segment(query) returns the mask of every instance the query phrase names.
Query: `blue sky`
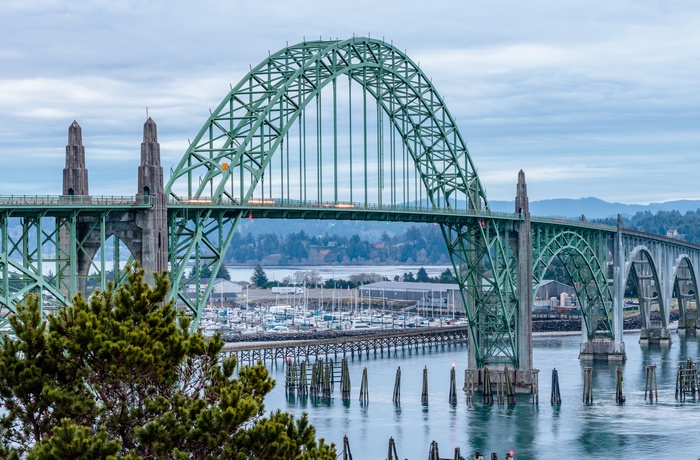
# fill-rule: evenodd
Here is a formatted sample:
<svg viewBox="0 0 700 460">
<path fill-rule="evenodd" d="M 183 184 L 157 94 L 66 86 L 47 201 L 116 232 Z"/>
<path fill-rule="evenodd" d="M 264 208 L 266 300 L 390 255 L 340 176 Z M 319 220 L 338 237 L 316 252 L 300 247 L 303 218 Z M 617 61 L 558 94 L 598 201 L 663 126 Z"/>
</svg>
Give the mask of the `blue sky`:
<svg viewBox="0 0 700 460">
<path fill-rule="evenodd" d="M 409 54 L 432 80 L 457 120 L 490 200 L 512 200 L 519 169 L 526 171 L 530 199 L 597 197 L 603 200 L 642 204 L 680 199 L 700 199 L 700 16 L 700 6 L 694 1 L 507 1 L 489 2 L 461 1 L 288 1 L 240 2 L 212 0 L 196 1 L 0 1 L 0 156 L 2 163 L 0 194 L 60 194 L 68 127 L 75 118 L 82 127 L 92 194 L 134 195 L 145 108 L 157 123 L 165 172 L 177 164 L 210 112 L 249 69 L 273 51 L 306 38 L 347 38 L 355 34 L 383 38 Z"/>
</svg>

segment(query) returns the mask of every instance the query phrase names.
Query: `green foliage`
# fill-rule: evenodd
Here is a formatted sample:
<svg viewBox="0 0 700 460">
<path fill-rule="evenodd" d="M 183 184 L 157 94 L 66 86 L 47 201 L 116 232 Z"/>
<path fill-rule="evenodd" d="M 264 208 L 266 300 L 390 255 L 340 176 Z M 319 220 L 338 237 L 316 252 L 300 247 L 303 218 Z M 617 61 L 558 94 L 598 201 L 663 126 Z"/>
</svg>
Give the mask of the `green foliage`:
<svg viewBox="0 0 700 460">
<path fill-rule="evenodd" d="M 10 319 L 14 336 L 4 335 L 0 351 L 0 457 L 21 459 L 215 459 L 335 459 L 335 448 L 315 439 L 315 431 L 305 416 L 296 420 L 291 415 L 276 412 L 265 418 L 263 399 L 275 385 L 263 366 L 241 367 L 235 377 L 236 358 L 221 359 L 223 343 L 219 336 L 205 338 L 201 332 L 190 332 L 190 319 L 176 309 L 173 302 L 164 301 L 170 288 L 166 274 L 156 275 L 154 287 L 144 283 L 144 271 L 137 266 L 129 271 L 127 284 L 93 295 L 89 303 L 79 294 L 73 304 L 45 321 L 41 317 L 38 299 L 31 295 Z"/>
<path fill-rule="evenodd" d="M 202 279 L 208 279 L 212 278 L 212 267 L 203 264 L 199 269 L 199 277 Z M 227 268 L 223 265 L 221 265 L 214 278 L 219 279 L 224 279 L 230 281 L 230 274 Z M 196 269 L 193 267 L 189 275 L 190 279 L 196 275 Z"/>
<path fill-rule="evenodd" d="M 269 281 L 265 272 L 259 263 L 254 269 L 253 273 L 251 277 L 251 282 L 258 287 L 263 288 L 267 287 Z"/>
<path fill-rule="evenodd" d="M 328 263 L 333 264 L 354 263 L 358 264 L 369 263 L 405 263 L 428 264 L 449 263 L 449 257 L 444 239 L 438 225 L 409 226 L 402 235 L 392 236 L 385 232 L 378 237 L 378 241 L 363 239 L 357 233 L 349 237 L 337 235 L 310 236 L 303 231 L 287 234 L 283 236 L 272 233 L 264 233 L 255 238 L 249 233 L 245 234 L 235 233 L 225 259 L 229 263 L 247 264 L 255 263 L 273 254 L 282 255 L 277 262 L 283 265 L 304 263 L 315 264 Z"/>
</svg>

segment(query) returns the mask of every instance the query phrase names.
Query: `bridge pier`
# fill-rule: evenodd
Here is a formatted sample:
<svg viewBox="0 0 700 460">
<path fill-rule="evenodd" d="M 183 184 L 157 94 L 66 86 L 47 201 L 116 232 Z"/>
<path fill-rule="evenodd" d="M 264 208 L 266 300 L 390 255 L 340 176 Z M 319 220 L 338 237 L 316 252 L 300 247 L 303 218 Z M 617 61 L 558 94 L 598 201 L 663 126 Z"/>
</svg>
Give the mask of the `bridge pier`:
<svg viewBox="0 0 700 460">
<path fill-rule="evenodd" d="M 579 360 L 586 361 L 600 360 L 605 361 L 622 361 L 626 360 L 626 355 L 624 342 L 619 342 L 605 338 L 593 338 L 595 339 L 584 341 L 582 342 L 579 356 Z"/>
<path fill-rule="evenodd" d="M 498 386 L 500 382 L 505 382 L 505 374 L 507 372 L 516 394 L 533 394 L 536 398 L 539 390 L 539 369 L 533 369 L 528 370 L 518 369 L 513 369 L 506 366 L 491 365 L 477 370 L 468 370 L 467 373 L 472 372 L 471 380 L 469 383 L 473 386 L 472 389 L 483 393 L 486 389 L 484 385 L 486 370 L 488 370 L 489 376 L 489 382 L 491 389 L 491 394 L 497 394 L 499 390 Z M 467 383 L 465 380 L 465 386 L 464 391 L 467 392 Z M 476 386 L 472 385 L 476 379 Z"/>
<path fill-rule="evenodd" d="M 639 343 L 642 344 L 671 344 L 672 342 L 670 331 L 668 327 L 664 327 L 659 324 L 657 325 L 652 324 L 651 327 L 641 329 Z"/>
<path fill-rule="evenodd" d="M 685 314 L 682 314 L 678 321 L 677 334 L 681 336 L 693 335 L 697 335 L 697 330 L 700 329 L 700 321 L 697 316 L 696 312 L 682 312 Z"/>
</svg>

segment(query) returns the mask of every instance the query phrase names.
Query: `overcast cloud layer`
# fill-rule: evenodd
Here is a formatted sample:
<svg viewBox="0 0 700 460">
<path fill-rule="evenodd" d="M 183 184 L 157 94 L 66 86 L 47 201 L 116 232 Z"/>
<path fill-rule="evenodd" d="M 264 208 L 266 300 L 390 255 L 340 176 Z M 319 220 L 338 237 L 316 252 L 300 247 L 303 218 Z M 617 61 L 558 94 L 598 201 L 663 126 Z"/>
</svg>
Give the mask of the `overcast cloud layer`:
<svg viewBox="0 0 700 460">
<path fill-rule="evenodd" d="M 75 119 L 82 125 L 92 194 L 133 195 L 136 191 L 136 171 L 146 107 L 158 126 L 165 172 L 178 161 L 213 109 L 250 68 L 272 52 L 307 38 L 347 38 L 355 34 L 382 38 L 405 50 L 432 80 L 459 124 L 490 200 L 513 199 L 518 169 L 526 172 L 531 199 L 596 197 L 609 201 L 640 204 L 681 199 L 700 199 L 698 179 L 700 156 L 700 9 L 696 1 L 498 1 L 372 1 L 336 2 L 267 0 L 263 2 L 201 1 L 93 1 L 89 2 L 4 0 L 0 5 L 0 156 L 2 163 L 0 194 L 60 194 L 68 125 Z"/>
</svg>

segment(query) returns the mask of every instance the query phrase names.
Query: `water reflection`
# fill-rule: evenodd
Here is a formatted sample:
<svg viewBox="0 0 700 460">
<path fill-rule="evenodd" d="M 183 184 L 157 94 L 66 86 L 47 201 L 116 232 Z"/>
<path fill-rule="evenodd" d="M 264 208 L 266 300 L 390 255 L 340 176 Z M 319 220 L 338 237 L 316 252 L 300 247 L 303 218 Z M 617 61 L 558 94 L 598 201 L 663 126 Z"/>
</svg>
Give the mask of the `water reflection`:
<svg viewBox="0 0 700 460">
<path fill-rule="evenodd" d="M 435 352 L 422 349 L 365 356 L 350 361 L 351 381 L 360 382 L 363 367 L 367 367 L 370 378 L 371 404 L 363 405 L 358 400 L 360 386 L 354 386 L 350 401 L 341 401 L 338 384 L 331 399 L 313 401 L 309 397 L 285 396 L 283 386 L 278 384 L 266 401 L 267 411 L 279 408 L 298 414 L 306 410 L 320 437 L 341 445 L 343 435 L 347 435 L 355 458 L 384 458 L 389 437 L 394 437 L 400 458 L 414 460 L 426 457 L 430 443 L 435 439 L 443 457 L 450 457 L 458 445 L 464 457 L 469 459 L 477 449 L 486 454 L 497 451 L 501 459 L 507 450 L 513 449 L 519 459 L 556 457 L 609 459 L 662 457 L 667 458 L 697 458 L 700 451 L 688 436 L 697 436 L 697 430 L 688 427 L 700 426 L 700 401 L 677 402 L 674 395 L 677 364 L 691 357 L 697 362 L 700 349 L 697 338 L 673 336 L 674 343 L 669 346 L 638 345 L 638 334 L 628 334 L 625 338 L 629 361 L 581 363 L 578 359 L 580 336 L 535 338 L 533 342 L 535 366 L 540 369 L 540 405 L 532 405 L 529 395 L 518 395 L 517 405 L 483 405 L 477 395 L 477 403 L 467 406 L 462 388 L 467 349 L 459 348 Z M 646 365 L 656 365 L 660 400 L 651 404 L 644 401 Z M 586 365 L 593 368 L 593 404 L 583 404 L 583 369 Z M 555 366 L 558 370 L 562 401 L 561 406 L 550 406 L 551 371 Z M 457 372 L 458 401 L 454 406 L 448 402 L 450 368 L 454 362 Z M 622 364 L 626 402 L 619 406 L 615 401 L 617 366 Z M 421 404 L 422 371 L 426 365 L 430 371 L 429 404 Z M 401 403 L 395 405 L 392 400 L 397 365 L 402 369 Z M 271 375 L 280 382 L 284 377 L 283 366 L 271 369 Z"/>
</svg>

